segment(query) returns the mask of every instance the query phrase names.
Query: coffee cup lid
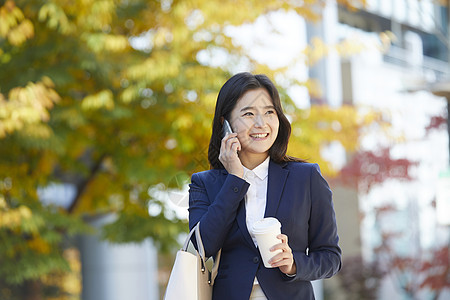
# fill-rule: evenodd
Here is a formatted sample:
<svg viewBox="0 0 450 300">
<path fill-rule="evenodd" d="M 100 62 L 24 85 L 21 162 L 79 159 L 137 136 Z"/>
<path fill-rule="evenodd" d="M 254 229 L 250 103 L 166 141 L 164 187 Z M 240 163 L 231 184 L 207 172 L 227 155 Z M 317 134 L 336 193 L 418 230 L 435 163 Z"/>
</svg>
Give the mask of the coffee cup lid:
<svg viewBox="0 0 450 300">
<path fill-rule="evenodd" d="M 281 223 L 276 218 L 272 217 L 267 217 L 255 222 L 252 227 L 254 227 L 252 229 L 253 233 L 263 233 L 274 228 L 281 228 Z"/>
</svg>

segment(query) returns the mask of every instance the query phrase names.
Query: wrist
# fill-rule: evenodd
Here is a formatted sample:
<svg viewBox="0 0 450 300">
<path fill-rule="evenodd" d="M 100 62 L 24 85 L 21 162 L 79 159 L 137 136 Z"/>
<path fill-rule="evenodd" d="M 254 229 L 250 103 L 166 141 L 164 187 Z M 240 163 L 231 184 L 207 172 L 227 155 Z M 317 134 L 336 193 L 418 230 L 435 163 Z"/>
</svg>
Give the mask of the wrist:
<svg viewBox="0 0 450 300">
<path fill-rule="evenodd" d="M 232 170 L 228 173 L 234 175 L 240 178 L 243 178 L 244 176 L 244 172 L 243 168 L 240 170 Z"/>
<path fill-rule="evenodd" d="M 236 176 L 242 179 L 243 179 L 243 174 L 237 173 L 231 173 L 231 174 Z"/>
<path fill-rule="evenodd" d="M 288 272 L 285 274 L 289 277 L 295 277 L 297 272 L 296 264 L 295 261 L 294 261 L 289 272 Z"/>
</svg>

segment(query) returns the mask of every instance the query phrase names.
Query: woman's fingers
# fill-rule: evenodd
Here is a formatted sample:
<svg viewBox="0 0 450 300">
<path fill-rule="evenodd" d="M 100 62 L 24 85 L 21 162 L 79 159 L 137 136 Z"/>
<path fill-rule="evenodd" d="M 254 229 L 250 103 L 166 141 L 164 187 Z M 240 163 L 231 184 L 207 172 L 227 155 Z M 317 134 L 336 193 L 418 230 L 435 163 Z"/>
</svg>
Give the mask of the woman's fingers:
<svg viewBox="0 0 450 300">
<path fill-rule="evenodd" d="M 292 255 L 292 253 L 286 252 L 285 253 L 284 251 L 280 253 L 271 258 L 269 261 L 270 264 L 275 267 L 278 267 L 282 265 L 286 265 L 290 262 L 288 260 L 293 258 Z M 291 261 L 290 263 L 292 263 Z"/>
<path fill-rule="evenodd" d="M 230 150 L 232 145 L 239 142 L 237 138 L 237 134 L 235 133 L 230 133 L 232 134 L 228 134 L 222 139 L 220 152 L 223 153 L 224 153 L 229 150 Z"/>
<path fill-rule="evenodd" d="M 288 244 L 288 236 L 284 234 L 280 234 L 276 237 L 282 241 L 282 243 Z"/>
<path fill-rule="evenodd" d="M 287 235 L 281 234 L 280 234 L 276 237 L 281 240 L 281 243 L 274 245 L 271 249 L 271 251 L 275 251 L 279 249 L 283 251 L 284 252 L 292 252 L 292 251 L 288 244 L 288 239 Z"/>
<path fill-rule="evenodd" d="M 228 135 L 222 140 L 220 152 L 219 157 L 219 159 L 225 167 L 225 163 L 231 162 L 234 160 L 238 159 L 237 153 L 240 149 L 240 144 L 238 139 L 237 138 L 237 134 L 233 133 Z"/>
<path fill-rule="evenodd" d="M 231 133 L 233 134 L 229 134 L 224 138 L 226 139 L 225 142 L 226 146 L 225 149 L 227 149 L 236 150 L 238 147 L 240 151 L 240 144 L 238 139 L 237 138 L 237 133 Z"/>
<path fill-rule="evenodd" d="M 277 254 L 268 261 L 274 267 L 279 267 L 282 272 L 286 274 L 296 274 L 296 267 L 292 252 L 292 250 L 289 246 L 287 242 L 288 242 L 288 238 L 285 234 L 281 234 L 276 237 L 282 241 L 282 242 L 273 246 L 271 249 L 271 251 L 281 250 L 282 252 Z"/>
<path fill-rule="evenodd" d="M 236 175 L 236 176 L 243 177 L 243 167 L 239 158 L 237 152 L 241 150 L 241 146 L 236 133 L 232 133 L 226 135 L 222 140 L 219 156 L 219 160 L 223 165 L 228 172 L 228 173 Z"/>
<path fill-rule="evenodd" d="M 232 141 L 231 148 L 231 149 L 234 153 L 238 153 L 236 152 L 240 151 L 240 144 L 238 140 L 237 139 L 236 137 L 235 141 Z"/>
</svg>

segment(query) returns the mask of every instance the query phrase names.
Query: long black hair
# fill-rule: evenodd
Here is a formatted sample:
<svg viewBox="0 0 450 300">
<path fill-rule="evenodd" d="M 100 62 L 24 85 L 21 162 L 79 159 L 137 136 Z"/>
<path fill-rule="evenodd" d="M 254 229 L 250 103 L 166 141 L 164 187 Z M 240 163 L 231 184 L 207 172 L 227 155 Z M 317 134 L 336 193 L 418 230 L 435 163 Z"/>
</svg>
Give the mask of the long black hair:
<svg viewBox="0 0 450 300">
<path fill-rule="evenodd" d="M 208 154 L 208 159 L 212 169 L 220 169 L 224 168 L 222 164 L 218 159 L 222 137 L 223 119 L 229 120 L 231 113 L 237 102 L 247 91 L 263 88 L 267 91 L 271 98 L 279 120 L 279 127 L 277 137 L 273 145 L 269 150 L 269 155 L 273 161 L 278 163 L 292 161 L 304 161 L 300 159 L 286 155 L 289 139 L 291 132 L 291 126 L 287 118 L 283 112 L 280 99 L 279 94 L 275 86 L 267 76 L 262 74 L 256 75 L 246 72 L 242 72 L 231 77 L 222 87 L 219 92 L 216 104 L 215 113 L 212 126 L 212 133 L 209 145 Z"/>
</svg>

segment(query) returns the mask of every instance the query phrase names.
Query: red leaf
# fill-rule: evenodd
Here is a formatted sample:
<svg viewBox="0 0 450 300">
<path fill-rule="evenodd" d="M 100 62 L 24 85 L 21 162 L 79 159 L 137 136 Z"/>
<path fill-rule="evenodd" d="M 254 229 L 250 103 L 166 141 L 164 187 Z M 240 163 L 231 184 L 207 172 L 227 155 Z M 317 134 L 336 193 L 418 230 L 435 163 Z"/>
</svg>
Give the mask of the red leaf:
<svg viewBox="0 0 450 300">
<path fill-rule="evenodd" d="M 383 148 L 376 152 L 368 151 L 356 153 L 350 162 L 341 171 L 337 181 L 342 184 L 354 187 L 360 187 L 363 192 L 368 192 L 373 185 L 379 184 L 390 178 L 409 180 L 413 179 L 410 174 L 410 168 L 418 164 L 416 162 L 405 159 L 392 159 L 390 156 L 390 148 Z"/>
<path fill-rule="evenodd" d="M 427 135 L 431 130 L 436 129 L 446 129 L 447 125 L 447 117 L 445 116 L 435 116 L 430 119 L 430 124 L 425 128 Z"/>
</svg>

